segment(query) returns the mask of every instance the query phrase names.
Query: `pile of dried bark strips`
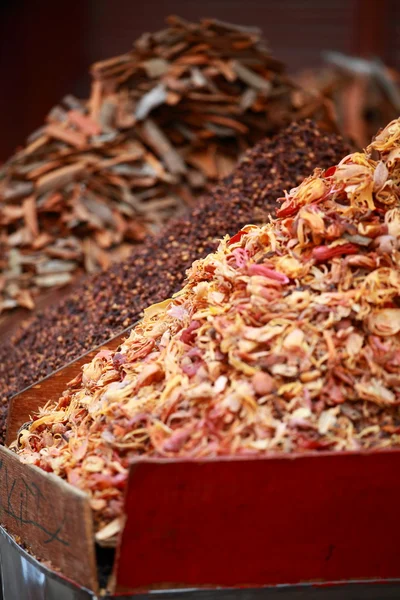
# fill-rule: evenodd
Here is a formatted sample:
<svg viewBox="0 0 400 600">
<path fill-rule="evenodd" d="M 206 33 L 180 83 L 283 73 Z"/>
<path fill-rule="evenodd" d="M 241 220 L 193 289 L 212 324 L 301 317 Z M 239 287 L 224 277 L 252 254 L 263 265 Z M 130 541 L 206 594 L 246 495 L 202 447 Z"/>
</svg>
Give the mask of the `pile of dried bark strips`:
<svg viewBox="0 0 400 600">
<path fill-rule="evenodd" d="M 185 270 L 197 259 L 216 249 L 220 237 L 234 233 L 247 223 L 264 223 L 274 210 L 276 201 L 284 189 L 289 190 L 311 173 L 316 165 L 326 169 L 352 150 L 341 138 L 334 134 L 321 133 L 317 127 L 309 121 L 291 125 L 273 138 L 261 142 L 253 149 L 248 151 L 234 171 L 209 194 L 201 198 L 185 219 L 175 220 L 159 233 L 149 236 L 144 243 L 133 250 L 130 257 L 100 274 L 85 277 L 63 301 L 35 316 L 9 340 L 0 346 L 0 378 L 1 382 L 0 427 L 0 442 L 3 436 L 9 398 L 14 394 L 89 350 L 106 341 L 140 318 L 143 309 L 170 296 L 179 289 L 185 276 Z"/>
<path fill-rule="evenodd" d="M 326 64 L 322 68 L 304 70 L 295 77 L 296 81 L 306 89 L 313 90 L 317 94 L 321 94 L 328 100 L 332 102 L 331 107 L 334 111 L 334 118 L 341 132 L 352 140 L 361 148 L 365 148 L 377 130 L 400 115 L 400 73 L 393 69 L 386 66 L 378 59 L 369 60 L 345 55 L 338 52 L 326 52 L 322 54 Z M 326 112 L 320 114 L 321 118 L 326 118 Z"/>
<path fill-rule="evenodd" d="M 141 241 L 149 231 L 156 231 L 168 220 L 194 204 L 209 182 L 229 173 L 241 153 L 258 140 L 294 120 L 311 115 L 323 102 L 322 113 L 329 120 L 329 101 L 303 91 L 284 74 L 284 66 L 269 54 L 257 29 L 234 26 L 212 20 L 190 23 L 176 17 L 170 17 L 167 28 L 154 34 L 144 34 L 128 53 L 93 65 L 91 95 L 85 102 L 68 95 L 48 114 L 45 125 L 28 138 L 27 145 L 11 158 L 0 172 L 0 312 L 20 306 L 32 309 L 38 292 L 69 283 L 84 270 L 89 273 L 108 266 L 112 260 L 126 256 L 129 245 Z"/>
</svg>

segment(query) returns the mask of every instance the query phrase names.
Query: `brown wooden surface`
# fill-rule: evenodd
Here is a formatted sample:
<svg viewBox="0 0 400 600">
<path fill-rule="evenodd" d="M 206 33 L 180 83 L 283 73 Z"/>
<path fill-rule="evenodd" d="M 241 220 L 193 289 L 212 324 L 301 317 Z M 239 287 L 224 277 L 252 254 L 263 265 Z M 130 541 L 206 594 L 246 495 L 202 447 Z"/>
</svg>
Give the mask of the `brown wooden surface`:
<svg viewBox="0 0 400 600">
<path fill-rule="evenodd" d="M 12 398 L 10 403 L 7 426 L 6 443 L 8 445 L 15 440 L 19 429 L 23 424 L 29 420 L 30 416 L 49 401 L 57 399 L 66 388 L 69 381 L 76 377 L 84 364 L 91 361 L 94 356 L 102 349 L 106 349 L 114 350 L 125 340 L 128 335 L 130 328 L 126 328 L 123 332 L 111 339 L 106 343 L 84 354 L 78 359 L 61 368 L 39 382 L 27 388 Z"/>
<path fill-rule="evenodd" d="M 11 535 L 22 538 L 24 544 L 38 559 L 49 562 L 53 568 L 60 571 L 78 584 L 93 590 L 97 591 L 97 579 L 92 517 L 90 506 L 86 495 L 52 474 L 46 473 L 38 468 L 22 464 L 14 454 L 4 447 L 0 447 L 0 521 Z"/>
</svg>

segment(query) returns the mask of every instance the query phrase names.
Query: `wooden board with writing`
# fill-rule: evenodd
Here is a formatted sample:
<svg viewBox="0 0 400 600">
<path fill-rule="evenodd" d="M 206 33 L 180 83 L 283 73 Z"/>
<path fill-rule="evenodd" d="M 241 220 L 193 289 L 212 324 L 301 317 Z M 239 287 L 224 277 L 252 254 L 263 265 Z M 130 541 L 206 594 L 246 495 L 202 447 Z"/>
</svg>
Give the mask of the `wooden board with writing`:
<svg viewBox="0 0 400 600">
<path fill-rule="evenodd" d="M 10 403 L 7 424 L 6 445 L 10 445 L 16 438 L 19 429 L 23 424 L 29 420 L 31 415 L 50 400 L 54 400 L 58 398 L 66 388 L 68 383 L 78 374 L 83 365 L 91 361 L 98 352 L 102 349 L 106 349 L 115 350 L 129 336 L 130 327 L 104 344 L 84 354 L 78 359 L 59 369 L 47 377 L 12 397 Z"/>
<path fill-rule="evenodd" d="M 72 581 L 91 590 L 97 591 L 97 579 L 92 515 L 88 499 L 85 494 L 54 475 L 46 473 L 37 467 L 22 464 L 16 456 L 5 447 L 0 447 L 0 522 L 10 534 L 21 538 L 23 542 L 38 559 L 49 562 L 54 570 L 59 570 Z"/>
</svg>

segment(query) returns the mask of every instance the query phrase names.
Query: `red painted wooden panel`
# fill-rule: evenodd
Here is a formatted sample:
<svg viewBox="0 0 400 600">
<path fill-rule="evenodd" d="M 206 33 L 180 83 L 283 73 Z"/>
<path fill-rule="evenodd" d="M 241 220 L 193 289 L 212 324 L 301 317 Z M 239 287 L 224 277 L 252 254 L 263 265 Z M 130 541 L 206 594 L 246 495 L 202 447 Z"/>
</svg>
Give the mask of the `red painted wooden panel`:
<svg viewBox="0 0 400 600">
<path fill-rule="evenodd" d="M 400 577 L 399 551 L 400 527 L 397 511 L 400 495 L 400 451 L 385 452 L 287 456 L 262 459 L 238 459 L 193 461 L 139 461 L 132 466 L 126 501 L 127 519 L 121 542 L 116 574 L 119 589 L 145 589 L 178 585 L 193 587 L 212 586 L 238 587 L 283 584 L 315 581 L 326 582 L 362 579 L 388 579 Z"/>
</svg>

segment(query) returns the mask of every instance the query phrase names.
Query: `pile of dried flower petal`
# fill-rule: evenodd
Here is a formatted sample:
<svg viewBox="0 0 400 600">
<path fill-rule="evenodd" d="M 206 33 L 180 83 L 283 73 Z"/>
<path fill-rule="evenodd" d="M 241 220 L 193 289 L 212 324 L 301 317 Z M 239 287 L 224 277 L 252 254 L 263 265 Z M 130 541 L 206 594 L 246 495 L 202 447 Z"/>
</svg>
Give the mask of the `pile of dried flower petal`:
<svg viewBox="0 0 400 600">
<path fill-rule="evenodd" d="M 397 118 L 400 112 L 400 73 L 386 66 L 377 57 L 372 60 L 344 55 L 338 52 L 324 52 L 323 56 L 327 64 L 321 68 L 304 70 L 297 75 L 296 81 L 306 89 L 314 90 L 322 95 L 331 102 L 332 113 L 330 117 L 330 123 L 332 118 L 336 121 L 341 132 L 355 141 L 360 148 L 364 148 L 377 130 L 393 119 Z"/>
<path fill-rule="evenodd" d="M 92 93 L 86 102 L 67 95 L 49 114 L 46 123 L 29 138 L 27 146 L 10 159 L 0 172 L 0 312 L 20 306 L 33 309 L 35 296 L 39 291 L 70 283 L 82 269 L 91 272 L 108 266 L 111 260 L 126 256 L 127 245 L 141 241 L 147 232 L 156 230 L 173 215 L 179 214 L 203 192 L 208 182 L 229 173 L 241 153 L 259 139 L 294 119 L 312 114 L 320 102 L 319 98 L 303 92 L 283 74 L 284 66 L 272 57 L 261 40 L 259 31 L 209 20 L 194 24 L 174 17 L 169 19 L 169 27 L 154 34 L 144 34 L 129 53 L 92 65 Z"/>
<path fill-rule="evenodd" d="M 0 347 L 0 443 L 4 443 L 5 430 L 9 399 L 13 395 L 88 351 L 96 347 L 141 318 L 143 310 L 151 304 L 168 298 L 182 287 L 186 271 L 194 261 L 216 250 L 220 238 L 227 234 L 232 235 L 247 223 L 264 224 L 275 210 L 283 189 L 291 189 L 311 173 L 316 165 L 326 168 L 337 162 L 353 149 L 336 134 L 321 132 L 316 125 L 307 119 L 290 125 L 271 138 L 264 139 L 246 153 L 230 175 L 213 188 L 211 192 L 200 199 L 185 218 L 175 219 L 156 234 L 147 237 L 144 243 L 136 246 L 127 259 L 112 266 L 104 272 L 84 277 L 61 302 L 55 302 L 20 326 L 12 336 L 5 336 Z"/>
<path fill-rule="evenodd" d="M 132 456 L 189 457 L 276 452 L 301 452 L 309 450 L 355 450 L 361 448 L 381 448 L 400 444 L 400 253 L 400 119 L 387 126 L 364 153 L 353 153 L 325 172 L 319 170 L 287 194 L 276 219 L 263 226 L 248 225 L 231 238 L 225 237 L 216 252 L 192 264 L 185 287 L 171 299 L 146 309 L 144 318 L 117 352 L 101 351 L 81 372 L 60 399 L 47 405 L 20 435 L 18 450 L 21 459 L 55 473 L 89 493 L 96 519 L 98 541 L 103 542 L 118 529 L 128 465 Z"/>
</svg>

